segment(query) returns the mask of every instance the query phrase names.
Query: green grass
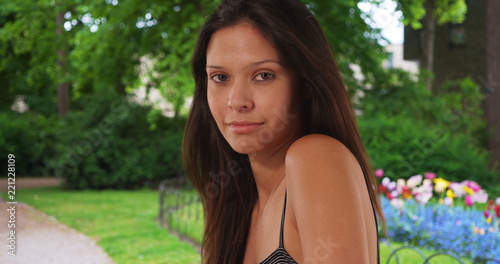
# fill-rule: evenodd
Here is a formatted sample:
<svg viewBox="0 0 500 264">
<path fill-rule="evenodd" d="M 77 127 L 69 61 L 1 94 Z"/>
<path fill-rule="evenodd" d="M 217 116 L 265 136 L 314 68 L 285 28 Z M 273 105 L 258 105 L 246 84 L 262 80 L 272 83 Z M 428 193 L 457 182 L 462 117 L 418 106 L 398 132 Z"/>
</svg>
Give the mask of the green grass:
<svg viewBox="0 0 500 264">
<path fill-rule="evenodd" d="M 181 234 L 185 235 L 192 238 L 195 242 L 201 243 L 202 239 L 203 229 L 203 216 L 202 207 L 201 203 L 192 202 L 181 207 L 177 210 L 167 215 L 167 220 L 171 227 L 173 229 L 177 231 Z"/>
<path fill-rule="evenodd" d="M 402 249 L 397 252 L 399 263 L 404 264 L 423 264 L 425 259 L 416 252 L 410 249 Z M 388 245 L 381 243 L 380 248 L 380 259 L 382 264 L 397 264 L 396 260 L 393 255 L 389 263 L 387 261 L 392 251 Z M 431 264 L 458 264 L 461 263 L 451 257 L 443 255 L 432 258 L 428 263 Z M 437 252 L 442 252 L 438 251 L 427 250 L 419 248 L 426 257 L 428 257 Z M 398 249 L 404 246 L 404 244 L 396 242 L 391 242 L 392 246 L 396 249 Z M 464 263 L 469 264 L 472 262 L 465 259 L 461 259 Z"/>
<path fill-rule="evenodd" d="M 36 189 L 18 190 L 16 194 L 16 200 L 26 203 L 54 217 L 59 221 L 98 241 L 98 243 L 117 264 L 126 263 L 169 263 L 173 264 L 200 263 L 200 255 L 192 246 L 181 242 L 173 235 L 169 234 L 165 229 L 159 227 L 155 219 L 158 212 L 158 192 L 146 190 L 136 191 L 66 191 L 55 188 Z"/>
</svg>

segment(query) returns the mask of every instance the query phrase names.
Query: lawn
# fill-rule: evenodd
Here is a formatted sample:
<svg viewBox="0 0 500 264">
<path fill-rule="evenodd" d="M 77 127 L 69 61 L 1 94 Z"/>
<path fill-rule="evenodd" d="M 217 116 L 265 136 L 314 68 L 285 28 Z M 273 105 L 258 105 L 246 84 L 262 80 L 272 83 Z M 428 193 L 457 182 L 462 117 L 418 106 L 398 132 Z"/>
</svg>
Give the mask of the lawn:
<svg viewBox="0 0 500 264">
<path fill-rule="evenodd" d="M 31 205 L 49 215 L 53 216 L 59 221 L 98 241 L 98 243 L 117 264 L 134 263 L 166 263 L 177 264 L 200 263 L 200 255 L 192 246 L 179 241 L 177 237 L 160 228 L 156 221 L 158 210 L 158 192 L 149 190 L 131 191 L 67 191 L 56 188 L 45 188 L 41 189 L 30 189 L 16 191 L 17 200 Z M 3 193 L 4 199 L 7 193 Z"/>
</svg>

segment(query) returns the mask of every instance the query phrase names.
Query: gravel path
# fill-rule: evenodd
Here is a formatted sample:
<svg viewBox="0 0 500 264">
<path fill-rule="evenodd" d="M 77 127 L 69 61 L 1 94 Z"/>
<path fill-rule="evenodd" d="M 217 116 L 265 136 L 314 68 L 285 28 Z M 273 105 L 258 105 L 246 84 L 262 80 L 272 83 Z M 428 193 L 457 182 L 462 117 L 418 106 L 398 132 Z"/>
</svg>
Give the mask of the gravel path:
<svg viewBox="0 0 500 264">
<path fill-rule="evenodd" d="M 14 229 L 8 228 L 10 213 L 9 209 L 12 205 L 0 199 L 0 244 L 0 263 L 13 264 L 29 264 L 33 263 L 40 264 L 94 264 L 109 264 L 113 263 L 109 257 L 94 241 L 77 231 L 57 222 L 54 218 L 43 213 L 26 204 L 18 203 L 15 206 L 15 225 L 16 247 L 15 256 L 9 256 L 9 232 Z M 16 181 L 16 189 L 34 187 L 53 185 L 58 183 L 57 179 L 34 179 L 31 183 L 24 179 L 22 184 L 19 177 Z M 0 180 L 1 192 L 5 191 L 6 181 Z"/>
</svg>

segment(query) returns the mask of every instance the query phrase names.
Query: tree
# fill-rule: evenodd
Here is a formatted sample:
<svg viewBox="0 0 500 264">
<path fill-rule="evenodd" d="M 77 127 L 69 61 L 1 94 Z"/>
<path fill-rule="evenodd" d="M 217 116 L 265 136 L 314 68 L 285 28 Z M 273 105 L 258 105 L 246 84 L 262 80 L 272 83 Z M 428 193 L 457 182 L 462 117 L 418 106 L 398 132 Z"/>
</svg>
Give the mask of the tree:
<svg viewBox="0 0 500 264">
<path fill-rule="evenodd" d="M 140 86 L 159 88 L 166 99 L 173 104 L 175 113 L 179 115 L 186 97 L 190 96 L 194 87 L 190 67 L 190 62 L 198 31 L 207 15 L 214 11 L 218 2 L 193 0 L 179 1 L 134 0 L 127 1 L 107 0 L 70 1 L 64 0 L 55 1 L 42 0 L 31 1 L 13 0 L 0 6 L 0 55 L 0 78 L 8 80 L 20 80 L 20 83 L 6 82 L 11 96 L 6 100 L 5 109 L 17 94 L 27 94 L 30 108 L 36 111 L 39 107 L 33 98 L 38 98 L 38 104 L 45 104 L 44 108 L 56 109 L 54 103 L 59 102 L 61 116 L 69 109 L 69 101 L 74 102 L 76 107 L 80 95 L 86 93 L 102 93 L 117 92 L 123 95 Z M 380 36 L 380 30 L 372 28 L 364 22 L 368 16 L 360 11 L 356 1 L 340 0 L 334 3 L 326 0 L 304 0 L 321 23 L 331 43 L 344 78 L 351 92 L 363 86 L 355 79 L 351 64 L 360 65 L 367 82 L 379 75 L 384 54 L 377 40 Z M 142 58 L 148 58 L 154 66 L 146 72 L 150 78 L 140 78 L 145 72 L 138 69 Z"/>
<path fill-rule="evenodd" d="M 57 83 L 58 112 L 59 116 L 65 116 L 70 108 L 70 103 L 69 92 L 70 84 L 67 78 L 69 73 L 68 72 L 67 52 L 65 42 L 63 25 L 64 19 L 64 9 L 60 10 L 56 14 L 56 30 L 55 35 L 58 43 L 57 48 L 57 67 L 58 65 Z"/>
<path fill-rule="evenodd" d="M 484 107 L 489 130 L 492 134 L 488 142 L 488 148 L 491 153 L 491 166 L 492 168 L 496 166 L 500 169 L 500 103 L 500 61 L 497 59 L 500 58 L 500 29 L 498 26 L 500 23 L 500 18 L 497 13 L 500 12 L 500 1 L 492 0 L 487 0 L 487 15 L 486 28 L 487 32 L 486 36 L 487 58 L 487 69 L 486 76 L 479 81 L 487 87 L 487 97 L 484 103 Z M 496 182 L 500 182 L 499 178 Z"/>
<path fill-rule="evenodd" d="M 66 77 L 67 73 L 66 48 L 67 37 L 60 22 L 64 15 L 61 10 L 67 9 L 63 1 L 56 2 L 52 1 L 18 1 L 14 0 L 0 4 L 0 53 L 3 57 L 0 61 L 0 75 L 2 82 L 7 84 L 5 94 L 6 100 L 2 102 L 1 109 L 9 108 L 13 98 L 19 95 L 27 95 L 26 100 L 33 110 L 50 115 L 58 112 L 53 103 L 59 99 L 59 114 L 64 115 L 69 109 L 69 84 Z"/>
<path fill-rule="evenodd" d="M 415 29 L 419 29 L 423 27 L 421 21 L 423 17 L 424 39 L 422 68 L 432 75 L 434 60 L 434 50 L 435 28 L 436 24 L 441 25 L 445 23 L 461 23 L 464 21 L 467 10 L 467 6 L 464 0 L 394 0 L 397 4 L 397 8 L 403 12 L 403 22 L 405 26 L 409 25 Z M 433 91 L 432 84 L 432 76 L 426 76 L 426 87 L 431 91 Z"/>
</svg>

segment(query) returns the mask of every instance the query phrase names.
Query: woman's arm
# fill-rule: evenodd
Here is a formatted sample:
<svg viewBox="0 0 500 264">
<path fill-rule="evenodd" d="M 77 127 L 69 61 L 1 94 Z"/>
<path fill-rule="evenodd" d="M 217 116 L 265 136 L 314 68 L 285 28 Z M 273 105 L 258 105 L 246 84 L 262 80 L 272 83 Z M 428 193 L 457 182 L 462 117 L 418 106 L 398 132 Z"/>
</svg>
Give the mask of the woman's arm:
<svg viewBox="0 0 500 264">
<path fill-rule="evenodd" d="M 370 245 L 371 241 L 375 241 L 373 235 L 369 236 L 369 232 L 376 233 L 373 214 L 367 189 L 362 170 L 353 154 L 339 141 L 326 135 L 312 134 L 304 137 L 294 142 L 287 152 L 286 161 L 287 189 L 299 235 L 303 258 L 303 263 L 370 263 L 370 255 L 373 259 L 373 249 L 376 253 L 376 244 Z"/>
</svg>

